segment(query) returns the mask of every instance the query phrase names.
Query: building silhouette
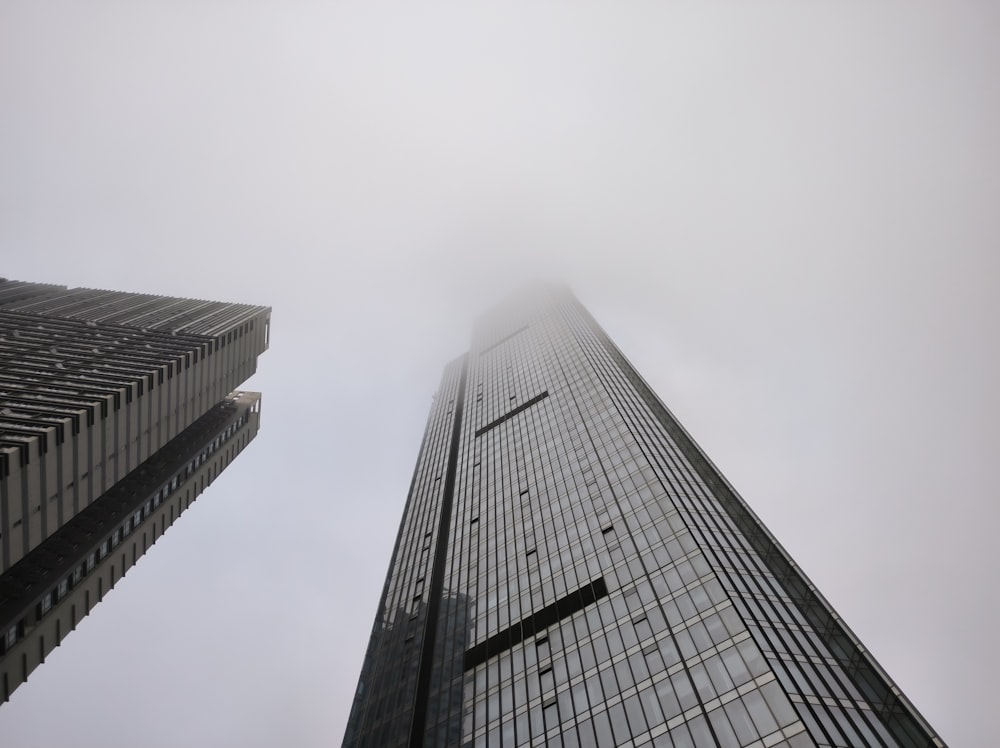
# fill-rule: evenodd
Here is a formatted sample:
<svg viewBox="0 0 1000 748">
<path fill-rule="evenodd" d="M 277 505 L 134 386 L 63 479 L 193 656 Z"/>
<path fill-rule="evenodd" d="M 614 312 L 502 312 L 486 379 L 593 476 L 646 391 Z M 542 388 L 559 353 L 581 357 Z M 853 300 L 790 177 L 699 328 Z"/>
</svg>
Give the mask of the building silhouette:
<svg viewBox="0 0 1000 748">
<path fill-rule="evenodd" d="M 258 433 L 260 394 L 235 391 L 256 369 L 256 359 L 268 346 L 270 309 L 265 307 L 0 280 L 0 693 L 5 701 L 28 676 Z"/>
<path fill-rule="evenodd" d="M 469 352 L 447 366 L 431 411 L 345 735 L 344 746 L 690 746 L 881 746 L 910 748 L 945 745 L 581 305 L 563 288 L 528 290 L 480 320 Z"/>
</svg>

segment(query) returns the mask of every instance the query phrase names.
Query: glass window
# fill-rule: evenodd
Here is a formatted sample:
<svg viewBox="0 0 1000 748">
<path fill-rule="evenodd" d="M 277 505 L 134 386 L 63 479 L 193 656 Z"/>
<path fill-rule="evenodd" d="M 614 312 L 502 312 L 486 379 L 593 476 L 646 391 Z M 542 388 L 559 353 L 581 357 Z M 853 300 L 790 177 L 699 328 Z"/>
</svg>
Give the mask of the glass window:
<svg viewBox="0 0 1000 748">
<path fill-rule="evenodd" d="M 580 748 L 598 748 L 595 738 L 593 728 L 592 721 L 588 719 L 579 724 L 578 728 L 579 742 Z"/>
<path fill-rule="evenodd" d="M 759 690 L 754 690 L 743 696 L 743 700 L 760 735 L 768 735 L 778 729 L 778 725 L 767 706 L 763 696 Z"/>
<path fill-rule="evenodd" d="M 611 727 L 609 716 L 607 712 L 602 712 L 594 717 L 593 721 L 597 739 L 597 746 L 614 746 L 615 742 Z"/>
<path fill-rule="evenodd" d="M 768 671 L 768 667 L 763 657 L 753 642 L 749 638 L 739 643 L 737 647 L 749 671 L 753 677 L 758 677 Z"/>
<path fill-rule="evenodd" d="M 671 680 L 672 679 L 666 679 L 655 684 L 654 689 L 663 714 L 664 720 L 669 720 L 675 717 L 683 711 L 681 708 Z"/>
<path fill-rule="evenodd" d="M 624 705 L 632 735 L 639 736 L 648 730 L 645 718 L 639 696 L 636 694 L 625 699 Z"/>
<path fill-rule="evenodd" d="M 538 737 L 544 734 L 545 727 L 543 720 L 542 709 L 539 705 L 530 710 L 529 714 L 531 733 L 532 737 Z"/>
<path fill-rule="evenodd" d="M 713 643 L 718 645 L 729 639 L 729 634 L 725 627 L 721 618 L 718 614 L 713 614 L 706 618 L 703 622 Z"/>
<path fill-rule="evenodd" d="M 682 712 L 687 710 L 694 706 L 698 703 L 691 680 L 686 673 L 682 671 L 672 676 L 669 680 L 671 686 L 676 694 Z"/>
<path fill-rule="evenodd" d="M 689 627 L 689 631 L 695 646 L 698 652 L 703 652 L 714 645 L 705 626 L 700 621 L 696 621 Z"/>
<path fill-rule="evenodd" d="M 643 641 L 652 636 L 652 630 L 649 622 L 644 615 L 642 618 L 634 622 L 635 631 L 639 641 Z"/>
<path fill-rule="evenodd" d="M 616 742 L 608 745 L 621 745 L 627 743 L 632 736 L 629 726 L 624 707 L 621 702 L 612 706 L 608 709 L 608 713 L 614 733 Z"/>
<path fill-rule="evenodd" d="M 784 727 L 794 722 L 797 718 L 796 713 L 785 694 L 781 690 L 776 682 L 773 681 L 761 687 L 760 691 L 778 722 L 780 727 Z"/>
<path fill-rule="evenodd" d="M 720 707 L 709 713 L 709 718 L 721 748 L 740 748 L 741 744 L 736 735 L 725 713 L 724 709 Z"/>
<path fill-rule="evenodd" d="M 716 655 L 705 661 L 705 667 L 718 694 L 725 694 L 735 686 L 727 671 L 720 656 Z"/>
<path fill-rule="evenodd" d="M 691 675 L 698 693 L 703 700 L 708 700 L 718 695 L 711 682 L 703 663 L 698 663 L 690 668 Z"/>
<path fill-rule="evenodd" d="M 650 728 L 656 727 L 664 721 L 664 714 L 654 687 L 648 687 L 639 693 L 639 698 L 642 704 L 644 711 L 646 720 Z"/>
<path fill-rule="evenodd" d="M 598 704 L 602 703 L 604 699 L 601 676 L 595 674 L 585 679 L 585 682 L 588 698 L 591 704 Z"/>
<path fill-rule="evenodd" d="M 689 594 L 693 603 L 698 611 L 701 612 L 712 606 L 712 602 L 705 588 L 701 585 L 697 585 L 689 590 Z"/>
<path fill-rule="evenodd" d="M 555 687 L 554 675 L 552 667 L 549 667 L 539 672 L 540 686 L 543 693 Z"/>
<path fill-rule="evenodd" d="M 623 691 L 632 686 L 635 682 L 627 659 L 615 663 L 614 668 L 618 682 L 619 690 Z"/>
<path fill-rule="evenodd" d="M 613 667 L 608 667 L 605 669 L 600 671 L 599 674 L 602 688 L 604 693 L 611 694 L 619 693 L 619 691 Z"/>
<path fill-rule="evenodd" d="M 695 746 L 707 746 L 717 744 L 703 715 L 698 715 L 687 724 L 690 731 Z"/>
<path fill-rule="evenodd" d="M 686 724 L 681 724 L 669 733 L 670 741 L 669 745 L 673 748 L 696 748 Z"/>
<path fill-rule="evenodd" d="M 641 652 L 636 652 L 628 658 L 634 680 L 638 683 L 649 677 L 650 673 L 646 661 L 644 654 Z"/>
<path fill-rule="evenodd" d="M 735 686 L 739 686 L 749 681 L 751 676 L 739 652 L 738 648 L 734 646 L 724 650 L 719 654 Z"/>
<path fill-rule="evenodd" d="M 602 636 L 598 636 L 591 640 L 597 663 L 599 664 L 603 663 L 609 659 L 611 655 L 607 643 L 606 638 Z"/>
<path fill-rule="evenodd" d="M 577 714 L 585 714 L 589 707 L 589 702 L 587 694 L 586 682 L 581 682 L 574 685 L 571 691 L 573 706 L 573 712 Z"/>
<path fill-rule="evenodd" d="M 572 650 L 565 657 L 567 676 L 567 680 L 572 680 L 575 676 L 580 675 L 583 671 L 579 650 Z"/>
<path fill-rule="evenodd" d="M 552 698 L 543 704 L 543 713 L 545 729 L 548 730 L 559 725 L 559 715 L 558 702 L 556 698 Z"/>
<path fill-rule="evenodd" d="M 680 650 L 681 658 L 686 660 L 696 655 L 698 651 L 689 631 L 685 628 L 676 633 L 675 638 Z"/>
<path fill-rule="evenodd" d="M 745 745 L 756 740 L 759 736 L 752 722 L 745 706 L 740 699 L 735 699 L 727 704 L 723 707 L 736 733 L 741 745 Z"/>
</svg>

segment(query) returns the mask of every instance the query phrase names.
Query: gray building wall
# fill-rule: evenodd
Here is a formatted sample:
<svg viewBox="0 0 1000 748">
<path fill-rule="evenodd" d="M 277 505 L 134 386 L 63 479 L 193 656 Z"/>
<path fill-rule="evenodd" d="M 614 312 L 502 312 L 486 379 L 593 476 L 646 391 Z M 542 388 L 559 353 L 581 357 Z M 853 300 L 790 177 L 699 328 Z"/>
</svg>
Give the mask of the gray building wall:
<svg viewBox="0 0 1000 748">
<path fill-rule="evenodd" d="M 117 483 L 254 373 L 257 357 L 266 349 L 270 315 L 269 308 L 28 284 L 0 280 L 0 573 L 7 570 L 69 519 Z"/>
<path fill-rule="evenodd" d="M 268 307 L 0 280 L 0 693 L 5 701 L 45 657 L 257 434 L 260 394 L 233 391 L 255 372 L 257 358 L 269 344 L 270 311 Z"/>
<path fill-rule="evenodd" d="M 52 553 L 30 554 L 13 570 L 0 578 L 0 696 L 4 702 L 29 676 L 108 592 L 255 437 L 259 428 L 260 394 L 236 392 L 160 452 L 170 452 L 144 475 L 132 475 L 102 500 L 106 505 L 96 505 L 72 520 L 50 539 L 61 549 L 72 546 L 74 553 L 63 558 Z"/>
</svg>

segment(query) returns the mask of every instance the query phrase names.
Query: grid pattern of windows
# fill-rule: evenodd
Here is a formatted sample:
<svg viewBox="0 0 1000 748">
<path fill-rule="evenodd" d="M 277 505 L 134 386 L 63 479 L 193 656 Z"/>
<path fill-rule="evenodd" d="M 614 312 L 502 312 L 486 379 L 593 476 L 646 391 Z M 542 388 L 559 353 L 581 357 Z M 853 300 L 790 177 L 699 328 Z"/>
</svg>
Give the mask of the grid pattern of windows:
<svg viewBox="0 0 1000 748">
<path fill-rule="evenodd" d="M 28 554 L 20 563 L 0 577 L 0 630 L 8 633 L 0 642 L 0 671 L 6 666 L 4 658 L 19 641 L 25 638 L 51 614 L 59 614 L 61 602 L 78 586 L 86 581 L 112 554 L 112 549 L 132 538 L 134 553 L 138 556 L 137 536 L 153 524 L 150 533 L 142 535 L 142 552 L 147 549 L 147 537 L 156 537 L 155 516 L 164 514 L 160 504 L 172 500 L 182 512 L 190 500 L 183 497 L 201 492 L 193 483 L 199 465 L 213 458 L 219 470 L 223 470 L 256 433 L 256 420 L 250 417 L 259 410 L 259 394 L 237 392 L 218 405 L 149 461 L 143 471 L 129 476 L 103 497 L 101 503 L 87 508 L 60 528 L 46 547 Z M 0 696 L 5 701 L 14 687 L 10 684 Z M 203 445 L 192 454 L 192 445 Z"/>
<path fill-rule="evenodd" d="M 256 359 L 267 347 L 270 312 L 266 307 L 23 283 L 0 279 L 0 572 L 6 572 L 77 514 L 101 497 L 215 405 L 256 370 Z"/>
<path fill-rule="evenodd" d="M 436 396 L 418 459 L 392 560 L 393 571 L 387 579 L 353 706 L 345 743 L 369 746 L 405 746 L 409 744 L 424 645 L 428 641 L 430 614 L 427 598 L 434 572 L 435 560 L 447 539 L 441 535 L 441 519 L 451 498 L 447 489 L 449 464 L 454 462 L 451 445 L 460 410 L 458 406 L 464 375 L 463 363 L 460 359 L 447 368 L 441 388 Z"/>
<path fill-rule="evenodd" d="M 821 618 L 803 600 L 792 564 L 580 305 L 562 291 L 548 304 L 522 305 L 475 344 L 461 364 L 463 374 L 446 373 L 446 390 L 457 392 L 456 421 L 440 427 L 440 401 L 433 411 L 355 703 L 344 745 L 581 746 L 914 746 L 943 745 L 860 646 L 815 625 Z M 434 615 L 417 633 L 422 645 L 415 667 L 426 674 L 401 694 L 405 678 L 374 671 L 391 659 L 394 624 L 385 614 L 399 605 L 395 591 L 428 571 L 414 560 L 413 539 L 436 546 L 433 577 L 420 602 Z M 440 453 L 439 467 L 454 476 L 436 504 L 421 510 L 427 479 L 419 479 L 428 452 Z M 372 705 L 390 698 L 406 702 L 410 720 L 388 735 L 371 715 Z"/>
</svg>

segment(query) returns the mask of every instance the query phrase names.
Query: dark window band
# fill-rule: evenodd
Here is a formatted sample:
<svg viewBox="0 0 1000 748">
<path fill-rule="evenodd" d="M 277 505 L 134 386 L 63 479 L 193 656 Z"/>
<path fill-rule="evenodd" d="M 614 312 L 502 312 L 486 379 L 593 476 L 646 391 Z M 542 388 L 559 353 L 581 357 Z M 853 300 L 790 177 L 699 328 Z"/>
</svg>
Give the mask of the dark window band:
<svg viewBox="0 0 1000 748">
<path fill-rule="evenodd" d="M 523 619 L 519 622 L 500 632 L 466 651 L 464 659 L 464 667 L 466 671 L 472 669 L 504 651 L 511 648 L 551 625 L 581 610 L 588 605 L 608 595 L 608 591 L 604 578 L 601 577 Z"/>
<path fill-rule="evenodd" d="M 477 430 L 474 436 L 478 437 L 490 430 L 498 426 L 541 401 L 550 395 L 547 390 L 514 409 Z"/>
<path fill-rule="evenodd" d="M 459 382 L 446 471 L 441 502 L 441 510 L 437 532 L 437 539 L 429 586 L 426 618 L 427 624 L 423 635 L 408 745 L 412 748 L 419 748 L 423 745 L 434 660 L 434 653 L 448 550 L 450 546 L 449 530 L 454 499 L 463 413 L 463 406 L 469 362 L 463 360 Z"/>
</svg>

